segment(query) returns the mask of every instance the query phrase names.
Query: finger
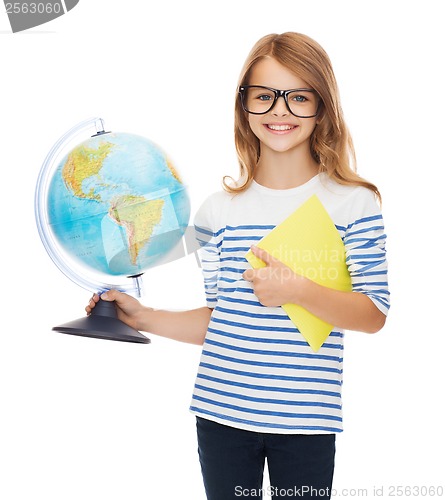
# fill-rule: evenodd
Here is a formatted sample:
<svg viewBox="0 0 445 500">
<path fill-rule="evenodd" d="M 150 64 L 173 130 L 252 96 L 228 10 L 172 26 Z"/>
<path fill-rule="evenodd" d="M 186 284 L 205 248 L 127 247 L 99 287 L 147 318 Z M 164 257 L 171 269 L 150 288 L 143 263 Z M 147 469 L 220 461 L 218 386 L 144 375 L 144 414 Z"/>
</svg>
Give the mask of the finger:
<svg viewBox="0 0 445 500">
<path fill-rule="evenodd" d="M 85 308 L 85 312 L 86 310 L 87 314 L 90 314 L 92 309 L 94 308 L 99 299 L 99 297 L 97 294 L 93 294 L 93 295 L 90 299 L 86 307 Z"/>
<path fill-rule="evenodd" d="M 100 299 L 104 300 L 105 301 L 116 301 L 118 300 L 120 295 L 122 293 L 115 289 L 112 289 L 105 292 L 100 295 Z"/>
<path fill-rule="evenodd" d="M 89 300 L 88 305 L 93 308 L 100 299 L 99 295 L 97 294 L 93 294 L 93 295 Z"/>
<path fill-rule="evenodd" d="M 243 274 L 242 276 L 245 280 L 250 282 L 253 281 L 253 280 L 255 276 L 255 270 L 253 269 L 247 269 Z"/>
<path fill-rule="evenodd" d="M 252 244 L 251 249 L 255 256 L 262 260 L 266 265 L 270 265 L 276 262 L 276 259 L 270 254 L 265 250 L 258 247 Z"/>
<path fill-rule="evenodd" d="M 114 299 L 113 294 L 113 290 L 109 290 L 105 292 L 104 292 L 100 295 L 100 299 L 106 301 L 113 301 Z"/>
</svg>

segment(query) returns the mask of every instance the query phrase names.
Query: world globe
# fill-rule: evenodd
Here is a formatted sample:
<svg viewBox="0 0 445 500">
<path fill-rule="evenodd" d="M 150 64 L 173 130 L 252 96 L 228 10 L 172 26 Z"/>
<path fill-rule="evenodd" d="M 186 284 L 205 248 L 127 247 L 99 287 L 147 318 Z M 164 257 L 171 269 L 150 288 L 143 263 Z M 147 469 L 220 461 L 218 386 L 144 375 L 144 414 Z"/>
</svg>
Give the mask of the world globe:
<svg viewBox="0 0 445 500">
<path fill-rule="evenodd" d="M 125 276 L 138 275 L 150 267 L 175 246 L 187 227 L 189 216 L 189 201 L 183 184 L 171 162 L 160 149 L 146 138 L 126 133 L 106 133 L 90 138 L 74 148 L 59 164 L 52 178 L 48 193 L 48 215 L 50 227 L 61 246 L 73 257 L 90 268 L 107 275 Z"/>
<path fill-rule="evenodd" d="M 190 211 L 190 204 L 187 190 L 176 168 L 162 149 L 145 137 L 129 133 L 105 132 L 102 119 L 95 118 L 81 123 L 69 131 L 56 143 L 43 164 L 36 187 L 36 220 L 42 242 L 54 262 L 65 275 L 81 286 L 95 293 L 114 288 L 141 296 L 141 274 L 165 259 L 178 245 L 188 226 Z M 117 320 L 114 304 L 100 301 L 90 316 L 53 328 L 64 333 L 126 341 L 148 343 L 147 338 Z M 93 128 L 95 133 L 73 146 L 78 136 Z"/>
</svg>

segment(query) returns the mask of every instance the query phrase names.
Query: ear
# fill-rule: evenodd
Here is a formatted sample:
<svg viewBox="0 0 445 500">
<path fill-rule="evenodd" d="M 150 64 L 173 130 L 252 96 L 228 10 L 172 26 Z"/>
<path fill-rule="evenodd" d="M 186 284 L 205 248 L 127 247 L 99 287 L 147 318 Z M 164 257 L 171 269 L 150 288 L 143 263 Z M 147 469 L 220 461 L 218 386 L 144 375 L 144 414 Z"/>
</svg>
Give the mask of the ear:
<svg viewBox="0 0 445 500">
<path fill-rule="evenodd" d="M 319 111 L 316 118 L 316 123 L 317 125 L 320 124 L 323 119 L 325 115 L 325 107 L 323 102 L 321 102 L 319 109 Z"/>
</svg>

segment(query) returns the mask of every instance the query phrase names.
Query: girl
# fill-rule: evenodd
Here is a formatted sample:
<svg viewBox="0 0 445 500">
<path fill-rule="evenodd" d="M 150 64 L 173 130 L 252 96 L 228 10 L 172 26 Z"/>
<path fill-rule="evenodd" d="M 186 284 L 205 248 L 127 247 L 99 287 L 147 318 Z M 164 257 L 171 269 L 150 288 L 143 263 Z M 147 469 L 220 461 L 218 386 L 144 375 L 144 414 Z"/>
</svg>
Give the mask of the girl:
<svg viewBox="0 0 445 500">
<path fill-rule="evenodd" d="M 286 498 L 321 496 L 329 499 L 334 467 L 335 434 L 342 431 L 341 398 L 343 346 L 343 329 L 373 333 L 383 328 L 389 306 L 383 223 L 376 199 L 380 198 L 378 189 L 355 173 L 353 145 L 343 118 L 336 82 L 328 55 L 313 39 L 297 33 L 264 36 L 253 48 L 241 73 L 235 107 L 235 140 L 240 166 L 240 180 L 231 184 L 224 178 L 225 190 L 209 196 L 197 213 L 195 223 L 198 238 L 202 244 L 202 259 L 208 307 L 182 312 L 162 311 L 144 307 L 135 299 L 114 290 L 102 294 L 102 300 L 116 300 L 120 319 L 137 329 L 182 341 L 204 345 L 190 409 L 197 419 L 198 449 L 206 492 L 208 500 L 228 500 L 241 497 L 262 497 L 263 467 L 267 458 L 270 480 L 269 494 Z M 345 256 L 353 287 L 351 292 L 343 292 L 324 287 L 295 273 L 254 244 L 315 193 L 333 220 L 345 246 Z M 319 351 L 315 353 L 280 306 L 286 303 L 298 304 L 335 327 Z M 249 247 L 267 266 L 257 270 L 251 269 L 244 257 Z M 86 308 L 88 314 L 100 298 L 96 294 Z"/>
</svg>

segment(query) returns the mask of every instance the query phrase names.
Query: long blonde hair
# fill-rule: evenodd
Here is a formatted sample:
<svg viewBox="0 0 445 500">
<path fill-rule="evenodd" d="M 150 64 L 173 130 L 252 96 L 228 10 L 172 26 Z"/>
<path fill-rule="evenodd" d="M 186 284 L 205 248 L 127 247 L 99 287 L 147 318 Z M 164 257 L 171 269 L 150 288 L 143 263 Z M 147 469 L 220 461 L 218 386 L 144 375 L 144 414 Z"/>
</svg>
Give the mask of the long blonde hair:
<svg viewBox="0 0 445 500">
<path fill-rule="evenodd" d="M 353 143 L 343 116 L 337 84 L 330 59 L 324 50 L 316 41 L 305 35 L 292 32 L 266 35 L 255 44 L 248 57 L 241 72 L 238 85 L 245 85 L 249 83 L 249 79 L 253 66 L 259 61 L 267 57 L 271 57 L 303 80 L 316 91 L 321 101 L 317 123 L 310 140 L 311 155 L 319 165 L 319 171 L 324 172 L 331 178 L 341 184 L 363 186 L 373 191 L 380 201 L 381 197 L 377 187 L 364 179 L 356 173 L 356 161 Z M 240 180 L 236 183 L 228 184 L 227 180 L 232 178 L 225 176 L 223 182 L 224 188 L 231 193 L 238 193 L 243 191 L 251 184 L 260 154 L 260 142 L 250 129 L 247 113 L 243 109 L 237 92 L 235 107 L 235 143 L 240 169 Z"/>
</svg>

